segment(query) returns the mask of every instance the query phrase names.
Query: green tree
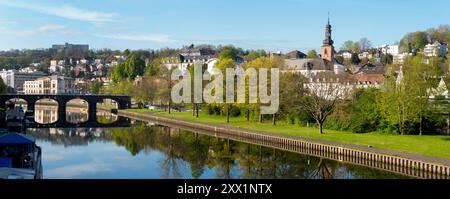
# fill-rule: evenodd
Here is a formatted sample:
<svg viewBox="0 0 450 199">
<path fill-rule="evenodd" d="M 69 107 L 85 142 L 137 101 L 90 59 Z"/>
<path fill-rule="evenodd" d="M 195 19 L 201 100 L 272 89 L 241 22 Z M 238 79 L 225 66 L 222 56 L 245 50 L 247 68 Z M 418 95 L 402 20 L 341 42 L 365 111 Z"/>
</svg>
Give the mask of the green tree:
<svg viewBox="0 0 450 199">
<path fill-rule="evenodd" d="M 431 67 L 422 62 L 423 57 L 419 56 L 415 56 L 406 60 L 404 66 L 401 70 L 402 72 L 396 77 L 392 76 L 387 79 L 387 82 L 381 91 L 380 95 L 377 100 L 378 106 L 384 118 L 393 126 L 398 126 L 398 129 L 401 135 L 405 135 L 407 132 L 406 126 L 418 123 L 419 125 L 419 134 L 422 134 L 422 127 L 423 119 L 429 108 L 428 99 L 429 91 L 431 88 L 432 78 L 436 76 L 437 72 L 437 67 Z"/>
<path fill-rule="evenodd" d="M 258 58 L 267 56 L 267 54 L 264 50 L 260 50 L 258 51 L 252 51 L 248 53 L 248 54 L 244 56 L 244 60 L 248 62 L 251 61 L 252 61 Z"/>
<path fill-rule="evenodd" d="M 353 53 L 351 57 L 351 64 L 356 65 L 357 65 L 362 62 L 361 61 L 359 58 L 359 57 L 357 53 Z"/>
<path fill-rule="evenodd" d="M 91 84 L 90 88 L 90 92 L 94 94 L 99 94 L 101 90 L 103 85 L 102 82 L 98 81 L 93 81 Z"/>
<path fill-rule="evenodd" d="M 219 53 L 219 59 L 222 60 L 226 59 L 230 59 L 234 61 L 236 60 L 238 56 L 238 52 L 235 50 L 231 48 L 226 48 L 228 49 L 225 49 Z"/>
<path fill-rule="evenodd" d="M 310 58 L 318 58 L 318 56 L 317 51 L 313 50 L 311 50 L 307 53 L 307 57 Z"/>
<path fill-rule="evenodd" d="M 392 64 L 393 62 L 393 56 L 390 54 L 383 54 L 381 58 L 381 62 L 384 64 Z"/>
<path fill-rule="evenodd" d="M 227 68 L 231 68 L 234 69 L 236 65 L 234 61 L 231 57 L 223 56 L 215 65 L 214 67 L 222 71 L 222 74 L 226 74 L 226 70 Z M 227 123 L 229 123 L 230 119 L 230 111 L 232 107 L 232 104 L 230 103 L 226 103 L 225 106 L 227 118 Z M 223 86 L 224 86 L 223 91 L 225 91 L 226 82 L 225 84 L 226 79 L 224 76 L 223 81 L 224 81 Z M 224 96 L 225 98 L 225 95 Z"/>
<path fill-rule="evenodd" d="M 123 55 L 128 56 L 130 54 L 130 50 L 129 49 L 125 49 L 123 53 Z"/>
<path fill-rule="evenodd" d="M 353 50 L 354 44 L 354 42 L 350 40 L 346 41 L 345 41 L 342 45 L 340 49 L 341 50 L 346 50 L 350 51 Z"/>
<path fill-rule="evenodd" d="M 134 54 L 131 54 L 131 55 L 124 64 L 125 65 L 124 72 L 127 78 L 129 78 L 133 79 L 137 76 L 142 76 L 144 72 L 145 67 L 145 63 L 142 59 L 138 57 Z"/>
<path fill-rule="evenodd" d="M 336 56 L 335 59 L 337 62 L 342 64 L 343 62 L 344 64 L 344 60 L 345 61 L 343 56 Z"/>
<path fill-rule="evenodd" d="M 112 75 L 112 78 L 115 83 L 117 83 L 121 81 L 128 76 L 126 75 L 125 70 L 125 64 L 123 63 L 119 64 L 113 69 Z"/>
<path fill-rule="evenodd" d="M 428 42 L 428 35 L 424 32 L 419 32 L 421 31 L 414 33 L 413 38 L 413 47 L 417 50 L 424 48 L 425 46 Z"/>
<path fill-rule="evenodd" d="M 154 76 L 158 75 L 158 74 L 160 70 L 161 62 L 159 60 L 155 60 L 148 66 L 147 66 L 145 74 L 149 76 Z"/>
</svg>

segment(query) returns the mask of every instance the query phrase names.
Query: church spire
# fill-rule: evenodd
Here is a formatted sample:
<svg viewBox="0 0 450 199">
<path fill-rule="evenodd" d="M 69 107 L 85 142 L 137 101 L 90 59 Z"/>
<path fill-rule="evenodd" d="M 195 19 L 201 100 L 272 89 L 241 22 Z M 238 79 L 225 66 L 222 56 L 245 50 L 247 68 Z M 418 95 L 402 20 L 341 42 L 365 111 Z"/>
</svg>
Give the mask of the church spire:
<svg viewBox="0 0 450 199">
<path fill-rule="evenodd" d="M 326 23 L 325 34 L 325 38 L 323 41 L 323 45 L 321 51 L 321 55 L 322 59 L 330 61 L 332 63 L 334 63 L 334 45 L 333 47 L 334 42 L 332 39 L 331 35 L 332 31 L 330 21 L 329 13 L 328 12 L 327 25 Z"/>
<path fill-rule="evenodd" d="M 333 41 L 331 37 L 331 31 L 332 33 L 330 22 L 329 11 L 328 14 L 328 18 L 326 27 L 325 32 L 325 38 L 323 42 L 324 45 L 333 45 L 334 42 Z"/>
<path fill-rule="evenodd" d="M 328 23 L 326 24 L 330 25 L 330 21 L 329 12 L 328 13 Z"/>
</svg>

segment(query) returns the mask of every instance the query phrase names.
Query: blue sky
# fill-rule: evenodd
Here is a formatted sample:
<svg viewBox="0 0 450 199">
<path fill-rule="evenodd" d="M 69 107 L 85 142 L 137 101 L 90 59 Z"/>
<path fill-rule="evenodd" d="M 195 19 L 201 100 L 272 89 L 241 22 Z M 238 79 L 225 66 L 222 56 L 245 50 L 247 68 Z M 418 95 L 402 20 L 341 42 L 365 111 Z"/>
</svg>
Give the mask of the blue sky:
<svg viewBox="0 0 450 199">
<path fill-rule="evenodd" d="M 319 49 L 324 36 L 324 28 L 327 18 L 327 12 L 330 12 L 335 44 L 338 49 L 345 40 L 357 40 L 366 36 L 375 45 L 393 43 L 409 32 L 426 29 L 450 22 L 450 0 L 429 0 L 425 1 L 413 0 L 323 0 L 319 1 L 305 0 L 136 0 L 0 0 L 0 49 L 47 48 L 54 44 L 67 42 L 89 44 L 91 48 L 132 49 L 157 49 L 165 47 L 179 47 L 190 44 L 230 44 L 247 49 L 262 49 L 278 51 Z"/>
</svg>

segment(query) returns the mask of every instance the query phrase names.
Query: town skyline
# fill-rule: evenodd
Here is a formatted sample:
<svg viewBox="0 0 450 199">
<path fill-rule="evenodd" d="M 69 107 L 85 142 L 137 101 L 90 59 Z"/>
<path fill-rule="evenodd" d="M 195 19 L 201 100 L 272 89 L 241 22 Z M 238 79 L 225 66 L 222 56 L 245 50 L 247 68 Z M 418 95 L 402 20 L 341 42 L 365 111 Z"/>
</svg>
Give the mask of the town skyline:
<svg viewBox="0 0 450 199">
<path fill-rule="evenodd" d="M 331 1 L 313 2 L 300 1 L 268 2 L 257 3 L 253 1 L 249 1 L 237 4 L 233 1 L 208 2 L 204 1 L 195 2 L 175 1 L 177 3 L 133 1 L 126 4 L 116 1 L 100 1 L 87 4 L 65 1 L 52 2 L 48 1 L 33 2 L 29 1 L 0 1 L 0 50 L 48 48 L 53 44 L 73 43 L 88 44 L 94 49 L 110 48 L 115 50 L 134 49 L 178 48 L 191 44 L 232 45 L 248 49 L 262 49 L 271 51 L 310 50 L 319 50 L 323 35 L 323 29 L 327 21 L 327 15 L 329 11 L 335 45 L 338 50 L 343 42 L 367 37 L 374 46 L 397 43 L 407 33 L 439 26 L 448 22 L 450 18 L 445 13 L 448 2 L 442 1 L 434 1 L 437 6 L 425 7 L 417 1 L 400 2 L 378 1 L 367 2 L 355 1 L 335 2 Z M 285 8 L 286 12 L 271 16 L 269 10 Z M 352 10 L 352 6 L 357 5 L 368 9 Z M 185 17 L 180 17 L 178 13 L 190 13 Z M 379 13 L 374 15 L 363 15 L 368 12 Z M 165 23 L 158 23 L 162 18 Z M 429 13 L 423 17 L 422 12 Z"/>
</svg>

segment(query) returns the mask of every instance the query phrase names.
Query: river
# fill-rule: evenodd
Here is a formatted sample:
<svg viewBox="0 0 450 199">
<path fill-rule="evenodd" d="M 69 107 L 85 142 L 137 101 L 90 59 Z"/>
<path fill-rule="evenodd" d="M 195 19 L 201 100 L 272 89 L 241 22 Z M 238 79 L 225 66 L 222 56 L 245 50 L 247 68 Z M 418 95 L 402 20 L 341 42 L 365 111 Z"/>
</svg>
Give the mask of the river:
<svg viewBox="0 0 450 199">
<path fill-rule="evenodd" d="M 44 178 L 49 179 L 169 179 L 177 178 L 186 179 L 196 178 L 205 179 L 220 179 L 235 178 L 256 179 L 260 178 L 277 179 L 281 178 L 296 179 L 377 179 L 406 178 L 410 177 L 385 171 L 295 153 L 224 139 L 151 123 L 131 120 L 131 127 L 103 128 L 60 128 L 28 129 L 27 133 L 37 138 L 37 143 L 42 149 L 43 168 Z M 37 107 L 35 118 L 41 123 L 51 123 L 57 120 L 58 112 L 48 107 Z M 68 110 L 66 119 L 70 122 L 76 123 L 88 120 L 88 114 L 82 108 L 72 108 Z M 119 118 L 110 114 L 98 113 L 97 120 L 103 122 L 111 122 Z"/>
</svg>

